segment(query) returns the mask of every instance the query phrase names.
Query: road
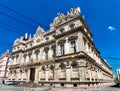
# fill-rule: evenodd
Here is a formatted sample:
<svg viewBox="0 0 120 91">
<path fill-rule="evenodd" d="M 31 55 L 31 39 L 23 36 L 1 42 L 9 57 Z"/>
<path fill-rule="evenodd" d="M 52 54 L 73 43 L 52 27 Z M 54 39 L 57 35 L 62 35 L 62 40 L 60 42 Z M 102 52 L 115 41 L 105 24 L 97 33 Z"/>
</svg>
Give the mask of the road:
<svg viewBox="0 0 120 91">
<path fill-rule="evenodd" d="M 105 86 L 101 88 L 96 88 L 86 89 L 78 88 L 80 89 L 76 88 L 54 88 L 50 89 L 49 87 L 39 88 L 34 88 L 24 87 L 10 86 L 3 85 L 0 87 L 0 91 L 120 91 L 120 87 L 112 86 Z"/>
</svg>

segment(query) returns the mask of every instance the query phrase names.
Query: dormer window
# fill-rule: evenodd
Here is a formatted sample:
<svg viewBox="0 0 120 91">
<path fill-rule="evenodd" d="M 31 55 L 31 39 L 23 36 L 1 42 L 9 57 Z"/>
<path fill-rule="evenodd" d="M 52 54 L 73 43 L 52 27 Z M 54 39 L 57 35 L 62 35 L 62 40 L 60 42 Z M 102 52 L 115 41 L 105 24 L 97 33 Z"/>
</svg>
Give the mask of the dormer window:
<svg viewBox="0 0 120 91">
<path fill-rule="evenodd" d="M 74 24 L 70 24 L 69 26 L 71 30 L 75 28 L 75 24 L 73 23 Z"/>
<path fill-rule="evenodd" d="M 61 30 L 60 28 L 60 33 L 62 34 L 65 30 L 63 27 Z"/>
</svg>

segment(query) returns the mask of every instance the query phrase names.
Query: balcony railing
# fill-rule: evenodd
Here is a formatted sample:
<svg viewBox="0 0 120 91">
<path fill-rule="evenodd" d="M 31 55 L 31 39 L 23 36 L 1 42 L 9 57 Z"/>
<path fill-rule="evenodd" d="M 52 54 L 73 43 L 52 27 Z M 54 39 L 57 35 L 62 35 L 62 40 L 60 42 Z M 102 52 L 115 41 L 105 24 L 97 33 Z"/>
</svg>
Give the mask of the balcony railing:
<svg viewBox="0 0 120 91">
<path fill-rule="evenodd" d="M 51 58 L 45 59 L 33 60 L 33 62 L 29 62 L 18 64 L 12 65 L 11 64 L 10 69 L 20 67 L 31 66 L 31 65 L 35 66 L 39 65 L 43 63 L 52 62 L 54 62 L 54 58 L 53 57 Z"/>
</svg>

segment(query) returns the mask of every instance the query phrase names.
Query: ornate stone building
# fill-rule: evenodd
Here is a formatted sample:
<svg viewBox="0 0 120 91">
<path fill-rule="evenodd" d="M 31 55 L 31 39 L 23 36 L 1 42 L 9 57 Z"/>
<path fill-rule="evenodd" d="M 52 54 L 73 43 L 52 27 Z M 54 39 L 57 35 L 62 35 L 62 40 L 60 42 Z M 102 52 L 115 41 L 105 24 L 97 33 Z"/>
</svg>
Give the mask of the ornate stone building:
<svg viewBox="0 0 120 91">
<path fill-rule="evenodd" d="M 3 81 L 8 79 L 8 75 L 10 63 L 11 59 L 9 58 L 10 56 L 9 50 L 6 51 L 1 55 L 0 60 L 0 77 L 1 79 L 0 82 L 1 80 L 3 84 L 5 82 Z"/>
<path fill-rule="evenodd" d="M 42 85 L 46 85 L 63 86 L 72 86 L 76 87 L 77 86 L 84 85 L 88 86 L 91 84 L 95 84 L 103 82 L 111 82 L 113 78 L 111 67 L 107 64 L 105 60 L 100 57 L 100 53 L 95 46 L 92 40 L 92 35 L 81 14 L 79 6 L 78 8 L 71 8 L 69 12 L 66 14 L 61 13 L 55 18 L 54 19 L 52 24 L 50 24 L 50 30 L 46 32 L 40 27 L 39 26 L 37 30 L 33 37 L 29 36 L 26 33 L 25 36 L 19 38 L 14 41 L 13 48 L 12 57 L 13 61 L 11 61 L 10 71 L 9 76 L 9 80 L 23 81 L 30 82 L 30 81 L 41 84 Z"/>
</svg>

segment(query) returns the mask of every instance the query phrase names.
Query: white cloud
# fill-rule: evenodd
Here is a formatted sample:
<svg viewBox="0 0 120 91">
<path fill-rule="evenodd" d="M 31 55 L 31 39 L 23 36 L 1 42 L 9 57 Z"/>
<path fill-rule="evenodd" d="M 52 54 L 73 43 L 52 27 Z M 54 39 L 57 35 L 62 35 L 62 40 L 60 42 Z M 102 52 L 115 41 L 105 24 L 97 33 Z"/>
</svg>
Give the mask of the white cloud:
<svg viewBox="0 0 120 91">
<path fill-rule="evenodd" d="M 110 26 L 109 25 L 108 30 L 113 31 L 116 29 L 112 26 Z"/>
</svg>

